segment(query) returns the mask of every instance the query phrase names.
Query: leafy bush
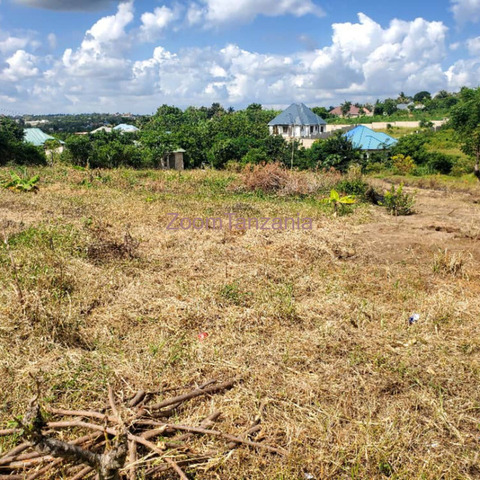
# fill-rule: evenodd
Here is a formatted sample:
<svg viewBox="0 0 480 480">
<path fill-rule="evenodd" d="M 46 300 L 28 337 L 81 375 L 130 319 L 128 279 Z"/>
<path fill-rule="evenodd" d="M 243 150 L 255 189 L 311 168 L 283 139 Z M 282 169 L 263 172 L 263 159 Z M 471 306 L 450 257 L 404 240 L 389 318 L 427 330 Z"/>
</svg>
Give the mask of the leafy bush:
<svg viewBox="0 0 480 480">
<path fill-rule="evenodd" d="M 435 172 L 443 174 L 450 174 L 455 163 L 457 157 L 450 155 L 445 154 L 438 152 L 434 152 L 429 154 L 429 159 L 427 165 Z"/>
<path fill-rule="evenodd" d="M 347 212 L 347 206 L 354 204 L 356 200 L 354 195 L 349 195 L 341 197 L 338 192 L 334 189 L 332 189 L 329 198 L 324 199 L 323 202 L 332 205 L 335 216 L 337 213 L 344 214 Z"/>
<path fill-rule="evenodd" d="M 363 196 L 367 190 L 368 186 L 361 178 L 355 179 L 348 179 L 348 178 L 339 182 L 336 186 L 337 191 L 344 193 L 347 195 Z"/>
<path fill-rule="evenodd" d="M 317 166 L 321 168 L 334 168 L 342 172 L 346 172 L 351 164 L 360 162 L 360 149 L 354 147 L 351 141 L 338 132 L 325 140 L 318 140 L 314 142 L 308 153 L 310 161 L 310 166 Z"/>
<path fill-rule="evenodd" d="M 365 168 L 365 172 L 367 173 L 371 173 L 375 174 L 380 173 L 386 170 L 387 169 L 387 165 L 386 164 L 382 162 L 376 161 L 377 162 L 368 163 Z"/>
<path fill-rule="evenodd" d="M 46 158 L 42 148 L 23 142 L 24 133 L 23 128 L 14 121 L 6 117 L 0 117 L 0 165 L 12 163 L 22 165 L 42 165 L 46 164 Z"/>
<path fill-rule="evenodd" d="M 396 216 L 401 215 L 410 215 L 414 213 L 414 196 L 403 192 L 403 184 L 400 184 L 397 190 L 393 184 L 391 189 L 386 191 L 384 197 L 382 205 L 384 205 L 389 213 Z"/>
<path fill-rule="evenodd" d="M 26 170 L 21 170 L 20 175 L 14 172 L 10 172 L 10 179 L 4 180 L 0 182 L 1 186 L 10 190 L 20 192 L 32 192 L 36 193 L 38 190 L 37 182 L 38 184 L 40 177 L 36 175 L 30 178 L 27 174 Z"/>
<path fill-rule="evenodd" d="M 426 163 L 428 159 L 428 153 L 425 146 L 428 140 L 428 136 L 424 133 L 420 134 L 410 134 L 400 138 L 396 144 L 392 147 L 391 152 L 392 156 L 402 155 L 406 157 L 410 157 L 416 164 L 420 165 Z"/>
<path fill-rule="evenodd" d="M 410 156 L 406 156 L 402 154 L 397 154 L 391 158 L 394 171 L 395 175 L 396 174 L 406 175 L 412 173 L 416 166 L 413 160 Z"/>
</svg>

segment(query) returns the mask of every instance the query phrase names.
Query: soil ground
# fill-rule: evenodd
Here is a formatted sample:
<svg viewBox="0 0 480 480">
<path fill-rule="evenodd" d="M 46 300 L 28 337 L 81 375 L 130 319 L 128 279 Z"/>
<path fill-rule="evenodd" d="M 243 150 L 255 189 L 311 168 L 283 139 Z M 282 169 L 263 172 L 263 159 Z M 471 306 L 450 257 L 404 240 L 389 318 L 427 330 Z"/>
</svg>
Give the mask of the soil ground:
<svg viewBox="0 0 480 480">
<path fill-rule="evenodd" d="M 223 395 L 200 399 L 182 407 L 182 418 L 195 425 L 215 409 L 224 412 L 218 427 L 237 435 L 247 428 L 265 402 L 260 441 L 288 449 L 285 459 L 244 447 L 215 455 L 210 462 L 188 473 L 195 479 L 381 479 L 474 479 L 480 477 L 479 447 L 480 441 L 480 189 L 475 186 L 466 191 L 417 189 L 415 215 L 394 218 L 379 206 L 358 205 L 350 215 L 335 217 L 318 195 L 303 197 L 252 194 L 243 190 L 241 175 L 218 172 L 86 172 L 63 167 L 41 169 L 42 180 L 38 195 L 0 191 L 0 227 L 16 265 L 14 269 L 6 246 L 0 252 L 0 429 L 24 412 L 33 388 L 32 376 L 42 381 L 42 403 L 72 408 L 95 408 L 104 404 L 108 382 L 125 398 L 142 388 L 154 391 L 241 376 L 242 382 Z M 227 210 L 245 217 L 301 216 L 314 218 L 313 230 L 167 230 L 168 212 L 189 218 L 219 216 Z M 197 451 L 211 450 L 220 445 L 208 438 L 198 438 Z M 11 447 L 11 439 L 0 439 L 0 452 Z M 408 317 L 418 312 L 419 321 L 409 326 Z"/>
</svg>

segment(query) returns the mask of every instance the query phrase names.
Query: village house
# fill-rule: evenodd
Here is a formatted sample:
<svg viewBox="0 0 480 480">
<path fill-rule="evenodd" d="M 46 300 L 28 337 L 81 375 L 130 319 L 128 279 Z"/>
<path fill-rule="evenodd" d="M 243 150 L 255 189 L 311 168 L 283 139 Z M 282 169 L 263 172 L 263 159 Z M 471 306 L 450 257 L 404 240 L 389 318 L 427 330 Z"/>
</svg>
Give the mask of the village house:
<svg viewBox="0 0 480 480">
<path fill-rule="evenodd" d="M 360 148 L 367 158 L 369 158 L 370 154 L 374 152 L 384 152 L 396 144 L 398 140 L 384 133 L 377 132 L 363 125 L 359 125 L 344 134 L 344 137 L 350 140 L 355 148 Z"/>
<path fill-rule="evenodd" d="M 361 116 L 366 116 L 368 117 L 373 116 L 373 112 L 368 109 L 369 108 L 363 107 L 358 107 L 354 105 L 351 105 L 350 108 L 345 115 L 342 110 L 342 106 L 338 106 L 332 109 L 329 113 L 336 116 L 344 118 L 357 118 Z"/>
<path fill-rule="evenodd" d="M 57 141 L 59 145 L 53 151 L 57 153 L 62 153 L 64 149 L 64 142 L 53 137 L 47 134 L 38 128 L 24 128 L 24 141 L 32 144 L 38 147 L 45 147 L 45 143 L 50 140 Z"/>
<path fill-rule="evenodd" d="M 287 139 L 296 138 L 319 138 L 326 130 L 326 122 L 305 105 L 302 103 L 291 105 L 271 121 L 268 123 L 270 135 L 280 135 Z"/>
</svg>

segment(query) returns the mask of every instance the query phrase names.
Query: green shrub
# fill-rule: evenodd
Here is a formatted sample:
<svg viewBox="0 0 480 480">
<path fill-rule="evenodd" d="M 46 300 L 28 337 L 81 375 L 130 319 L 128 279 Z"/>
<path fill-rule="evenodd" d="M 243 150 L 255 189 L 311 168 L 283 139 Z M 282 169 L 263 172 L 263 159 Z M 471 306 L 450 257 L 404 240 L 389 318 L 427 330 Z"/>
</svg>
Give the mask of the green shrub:
<svg viewBox="0 0 480 480">
<path fill-rule="evenodd" d="M 393 164 L 394 174 L 406 175 L 412 173 L 416 166 L 413 160 L 410 156 L 406 156 L 402 154 L 397 154 L 391 158 Z"/>
<path fill-rule="evenodd" d="M 388 167 L 385 163 L 376 161 L 377 162 L 368 163 L 365 168 L 366 173 L 370 173 L 377 174 L 385 171 Z"/>
<path fill-rule="evenodd" d="M 364 195 L 368 187 L 368 185 L 360 178 L 356 178 L 348 179 L 348 178 L 343 180 L 336 184 L 335 189 L 338 191 L 343 193 L 347 195 L 362 196 Z"/>
<path fill-rule="evenodd" d="M 445 174 L 450 174 L 455 163 L 457 157 L 450 155 L 445 154 L 438 152 L 434 152 L 429 154 L 429 158 L 427 164 L 434 172 Z"/>
<path fill-rule="evenodd" d="M 396 189 L 394 185 L 392 185 L 391 189 L 385 192 L 383 204 L 386 208 L 389 213 L 396 216 L 401 215 L 410 215 L 414 213 L 414 196 L 403 192 L 403 184 L 399 184 L 401 185 Z"/>
<path fill-rule="evenodd" d="M 14 191 L 19 192 L 31 192 L 36 193 L 38 190 L 38 183 L 40 179 L 38 175 L 31 177 L 28 176 L 26 169 L 22 170 L 19 170 L 19 175 L 15 172 L 10 172 L 10 178 L 0 181 L 0 185 L 4 188 Z"/>
</svg>

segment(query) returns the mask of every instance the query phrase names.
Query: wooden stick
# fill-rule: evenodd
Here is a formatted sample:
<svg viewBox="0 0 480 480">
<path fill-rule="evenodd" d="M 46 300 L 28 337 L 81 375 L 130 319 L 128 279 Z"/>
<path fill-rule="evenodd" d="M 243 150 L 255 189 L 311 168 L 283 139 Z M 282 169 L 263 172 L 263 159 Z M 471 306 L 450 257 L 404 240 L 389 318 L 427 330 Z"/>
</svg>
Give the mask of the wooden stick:
<svg viewBox="0 0 480 480">
<path fill-rule="evenodd" d="M 84 468 L 71 478 L 70 480 L 80 480 L 84 478 L 85 476 L 93 471 L 93 468 L 88 466 Z"/>
<path fill-rule="evenodd" d="M 174 469 L 182 480 L 188 480 L 188 478 L 183 471 L 176 462 L 172 459 L 168 457 L 164 457 L 165 461 Z"/>
<path fill-rule="evenodd" d="M 116 406 L 115 402 L 114 393 L 112 388 L 109 384 L 108 389 L 108 395 L 110 406 L 111 408 L 117 423 L 122 426 L 124 426 L 123 422 L 119 413 Z"/>
<path fill-rule="evenodd" d="M 26 480 L 35 480 L 40 477 L 45 473 L 52 468 L 56 467 L 56 466 L 61 464 L 64 460 L 65 459 L 59 458 L 58 458 L 45 467 L 32 474 L 27 477 L 26 476 Z"/>
<path fill-rule="evenodd" d="M 175 404 L 184 402 L 185 401 L 199 396 L 206 395 L 230 388 L 236 383 L 238 382 L 238 378 L 209 387 L 205 388 L 198 388 L 188 393 L 162 401 L 162 402 L 147 407 L 152 410 L 158 410 Z"/>
<path fill-rule="evenodd" d="M 45 410 L 50 413 L 58 415 L 67 416 L 80 417 L 95 418 L 103 421 L 106 419 L 110 421 L 115 423 L 117 421 L 115 417 L 93 411 L 77 410 L 69 410 L 47 407 L 45 407 Z"/>
<path fill-rule="evenodd" d="M 179 442 L 184 442 L 193 436 L 193 433 L 190 432 L 174 438 L 173 437 L 172 442 L 166 442 L 165 445 L 169 448 L 173 448 L 177 447 Z M 217 420 L 221 413 L 220 411 L 216 411 L 207 417 L 200 423 L 200 427 L 204 428 L 208 428 L 214 424 L 215 420 Z M 148 437 L 143 437 L 146 438 Z"/>
<path fill-rule="evenodd" d="M 248 436 L 261 430 L 261 426 L 258 424 L 251 427 L 251 428 L 247 430 L 243 433 L 241 435 L 239 438 L 248 438 Z M 227 447 L 229 449 L 233 449 L 238 446 L 238 443 L 233 441 L 229 443 L 228 442 Z"/>
<path fill-rule="evenodd" d="M 32 443 L 27 442 L 14 449 L 6 455 L 0 459 L 0 466 L 9 464 L 14 461 L 26 460 L 40 457 L 43 455 L 38 452 L 33 452 L 21 455 L 21 452 L 30 447 L 32 447 Z M 93 433 L 76 439 L 70 442 L 73 445 L 77 445 L 81 444 L 85 442 L 87 444 L 97 439 L 102 435 L 99 433 Z M 14 453 L 17 451 L 18 449 L 18 453 Z M 19 448 L 22 447 L 22 449 Z"/>
<path fill-rule="evenodd" d="M 239 443 L 266 450 L 275 453 L 282 455 L 286 455 L 287 453 L 284 449 L 278 448 L 273 447 L 256 442 L 244 439 L 228 434 L 215 430 L 210 430 L 199 427 L 192 427 L 184 425 L 167 424 L 167 431 L 170 429 L 174 430 L 178 430 L 201 434 L 216 436 L 229 440 L 236 443 Z"/>
<path fill-rule="evenodd" d="M 0 430 L 0 436 L 7 436 L 12 435 L 16 433 L 21 433 L 22 431 L 23 430 L 16 428 L 12 428 L 14 429 L 8 429 Z"/>
<path fill-rule="evenodd" d="M 128 476 L 129 480 L 136 480 L 137 476 L 137 470 L 136 463 L 138 458 L 137 455 L 137 442 L 133 440 L 131 440 L 130 442 L 129 440 L 128 461 L 130 465 L 129 468 Z"/>
<path fill-rule="evenodd" d="M 14 458 L 33 445 L 29 442 L 25 442 L 8 452 L 0 458 L 0 465 L 2 465 L 8 462 L 10 458 Z"/>
<path fill-rule="evenodd" d="M 140 437 L 136 437 L 132 435 L 130 436 L 137 442 L 149 448 L 153 451 L 157 453 L 178 473 L 179 477 L 183 480 L 188 480 L 188 478 L 178 465 L 173 459 L 167 457 L 163 457 L 164 452 L 153 443 Z"/>
<path fill-rule="evenodd" d="M 143 401 L 147 393 L 146 391 L 142 390 L 141 390 L 136 393 L 136 394 L 128 403 L 127 405 L 131 408 L 135 407 Z"/>
</svg>

